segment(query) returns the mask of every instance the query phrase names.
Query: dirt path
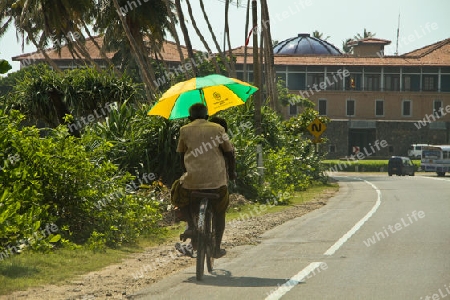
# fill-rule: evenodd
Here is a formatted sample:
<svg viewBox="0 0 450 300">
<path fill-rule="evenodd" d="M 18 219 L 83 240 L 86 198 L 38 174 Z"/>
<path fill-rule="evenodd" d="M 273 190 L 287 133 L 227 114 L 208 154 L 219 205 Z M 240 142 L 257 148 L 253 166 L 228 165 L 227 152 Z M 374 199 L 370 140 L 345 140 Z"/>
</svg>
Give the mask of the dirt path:
<svg viewBox="0 0 450 300">
<path fill-rule="evenodd" d="M 78 279 L 66 282 L 61 285 L 51 285 L 33 288 L 23 291 L 16 292 L 8 296 L 0 296 L 0 299 L 62 299 L 66 300 L 73 299 L 132 299 L 131 295 L 142 288 L 160 280 L 166 276 L 179 271 L 195 264 L 195 260 L 181 255 L 174 249 L 175 240 L 157 247 L 148 248 L 144 252 L 134 254 L 120 263 L 105 268 L 79 277 Z M 234 222 L 228 223 L 223 240 L 224 248 L 229 249 L 239 245 L 257 244 L 262 233 L 289 220 L 303 215 L 325 205 L 334 192 L 328 192 L 307 203 L 295 206 L 281 212 L 261 215 L 261 211 L 256 210 Z"/>
</svg>

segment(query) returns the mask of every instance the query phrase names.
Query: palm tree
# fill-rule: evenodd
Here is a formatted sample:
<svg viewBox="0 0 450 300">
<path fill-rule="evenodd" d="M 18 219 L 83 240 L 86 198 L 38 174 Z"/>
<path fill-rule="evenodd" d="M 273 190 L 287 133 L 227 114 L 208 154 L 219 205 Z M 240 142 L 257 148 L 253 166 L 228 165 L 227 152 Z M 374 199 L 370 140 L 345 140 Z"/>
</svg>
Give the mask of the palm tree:
<svg viewBox="0 0 450 300">
<path fill-rule="evenodd" d="M 262 33 L 264 37 L 265 46 L 264 51 L 266 74 L 265 78 L 266 80 L 266 86 L 268 90 L 268 95 L 272 108 L 276 111 L 281 112 L 281 108 L 279 106 L 278 95 L 276 81 L 276 74 L 274 66 L 274 58 L 272 44 L 272 40 L 270 28 L 270 22 L 269 11 L 267 3 L 267 0 L 261 0 L 261 23 L 265 24 L 262 28 Z"/>
<path fill-rule="evenodd" d="M 192 46 L 188 31 L 185 23 L 184 14 L 181 5 L 180 0 L 175 0 L 175 6 L 179 20 L 181 29 L 183 34 L 188 54 L 188 56 L 191 60 L 195 60 L 195 57 Z M 197 68 L 194 63 L 193 65 L 193 69 L 195 76 L 198 76 L 198 72 Z"/>
<path fill-rule="evenodd" d="M 214 43 L 217 51 L 221 57 L 221 59 L 229 75 L 230 74 L 232 73 L 230 64 L 228 62 L 222 50 L 221 49 L 216 36 L 213 30 L 207 13 L 205 9 L 203 0 L 200 0 L 200 6 L 205 20 Z"/>
<path fill-rule="evenodd" d="M 342 49 L 344 53 L 352 53 L 352 50 L 351 43 L 364 39 L 373 37 L 377 34 L 366 30 L 366 28 L 364 28 L 364 31 L 362 37 L 360 33 L 356 34 L 353 38 L 349 38 L 345 41 L 343 42 Z"/>
<path fill-rule="evenodd" d="M 322 36 L 323 38 L 323 33 L 322 33 L 317 30 L 313 31 L 313 37 L 319 39 L 326 41 L 329 37 L 330 39 L 330 36 L 327 36 L 327 37 L 323 39 Z"/>
<path fill-rule="evenodd" d="M 352 46 L 351 48 L 350 43 L 354 41 L 352 38 L 348 38 L 348 39 L 342 42 L 342 49 L 344 53 L 348 54 L 352 53 Z"/>
<path fill-rule="evenodd" d="M 198 27 L 193 14 L 191 5 L 189 0 L 186 0 L 187 8 L 188 6 L 188 11 L 191 21 L 192 25 L 194 28 L 197 34 L 202 42 L 208 53 L 212 53 L 211 49 L 205 39 Z M 216 73 L 220 74 L 220 68 L 214 56 L 212 59 L 212 61 L 215 67 Z"/>
<path fill-rule="evenodd" d="M 22 44 L 22 52 L 26 41 L 33 43 L 37 50 L 40 51 L 46 60 L 52 67 L 55 71 L 60 71 L 59 67 L 52 61 L 44 49 L 48 46 L 49 39 L 43 32 L 43 26 L 45 18 L 44 13 L 32 8 L 37 7 L 39 10 L 39 3 L 31 3 L 27 2 L 25 3 L 13 0 L 0 1 L 0 21 L 3 25 L 0 28 L 0 37 L 4 35 L 11 25 L 16 28 L 16 36 L 21 38 Z M 24 4 L 28 4 L 25 7 Z"/>
<path fill-rule="evenodd" d="M 119 59 L 121 67 L 126 69 L 133 60 L 137 65 L 140 75 L 145 85 L 148 99 L 155 99 L 158 88 L 156 82 L 154 68 L 151 66 L 149 58 L 153 52 L 156 56 L 160 51 L 165 38 L 167 28 L 170 32 L 170 22 L 169 11 L 164 0 L 140 1 L 140 6 L 136 8 L 132 6 L 130 1 L 124 0 L 114 0 L 112 5 L 107 2 L 102 11 L 102 14 L 95 20 L 94 29 L 104 35 L 104 45 L 107 51 L 117 51 L 115 59 Z M 130 60 L 130 52 L 133 59 Z"/>
<path fill-rule="evenodd" d="M 362 40 L 362 39 L 374 37 L 377 34 L 366 30 L 366 28 L 364 28 L 363 36 L 362 37 L 360 33 L 358 33 L 358 34 L 354 36 L 354 40 Z"/>
<path fill-rule="evenodd" d="M 173 12 L 171 3 L 169 3 L 169 0 L 164 0 L 169 18 L 170 22 L 169 26 L 169 30 L 171 34 L 174 38 L 176 43 L 177 49 L 180 58 L 180 62 L 185 60 L 184 55 L 182 51 L 180 40 L 175 26 L 176 22 L 176 16 Z M 185 75 L 185 79 L 189 79 L 189 75 L 187 71 L 184 75 Z"/>
<path fill-rule="evenodd" d="M 224 32 L 227 42 L 228 47 L 229 57 L 231 68 L 231 72 L 230 76 L 235 77 L 236 77 L 236 71 L 233 57 L 231 48 L 231 44 L 229 28 L 229 3 L 233 0 L 226 0 L 225 3 L 225 17 Z M 237 1 L 237 5 L 239 5 L 239 1 Z"/>
</svg>

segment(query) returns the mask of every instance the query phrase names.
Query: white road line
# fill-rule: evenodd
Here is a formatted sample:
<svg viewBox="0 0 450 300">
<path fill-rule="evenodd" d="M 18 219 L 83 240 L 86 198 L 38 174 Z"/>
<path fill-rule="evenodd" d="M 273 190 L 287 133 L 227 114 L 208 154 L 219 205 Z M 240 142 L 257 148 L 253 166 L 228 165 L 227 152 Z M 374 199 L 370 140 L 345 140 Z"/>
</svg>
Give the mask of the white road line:
<svg viewBox="0 0 450 300">
<path fill-rule="evenodd" d="M 294 287 L 304 280 L 310 273 L 320 266 L 323 262 L 313 262 L 309 264 L 309 265 L 294 276 L 288 281 L 282 285 L 278 287 L 279 288 L 268 295 L 265 299 L 266 300 L 277 300 L 279 299 Z"/>
<path fill-rule="evenodd" d="M 381 203 L 381 192 L 375 185 L 368 181 L 364 180 L 363 181 L 370 185 L 376 190 L 377 194 L 377 200 L 375 204 L 369 212 L 359 221 L 345 234 L 333 245 L 323 254 L 325 255 L 333 255 L 351 236 L 359 230 L 362 226 L 376 211 L 380 205 Z"/>
<path fill-rule="evenodd" d="M 322 262 L 312 262 L 306 267 L 277 289 L 269 294 L 264 300 L 277 300 L 279 299 L 294 287 L 304 280 L 308 275 L 322 264 Z M 375 204 L 369 212 L 359 221 L 345 234 L 332 246 L 323 254 L 325 255 L 333 255 L 356 231 L 360 229 L 365 222 L 376 212 L 381 203 L 381 192 L 375 185 L 368 181 L 362 180 L 366 183 L 372 186 L 376 190 L 377 194 L 377 200 Z M 361 179 L 359 178 L 353 178 L 356 179 Z"/>
</svg>

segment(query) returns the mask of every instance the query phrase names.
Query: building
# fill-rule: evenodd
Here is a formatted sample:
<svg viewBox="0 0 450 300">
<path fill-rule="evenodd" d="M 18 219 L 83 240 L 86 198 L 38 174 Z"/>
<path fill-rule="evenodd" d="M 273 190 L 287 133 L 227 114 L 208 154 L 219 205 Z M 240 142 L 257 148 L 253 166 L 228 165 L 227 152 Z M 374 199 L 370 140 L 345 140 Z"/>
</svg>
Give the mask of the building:
<svg viewBox="0 0 450 300">
<path fill-rule="evenodd" d="M 46 54 L 52 59 L 61 70 L 72 69 L 86 66 L 86 61 L 83 59 L 75 58 L 67 46 L 62 46 L 59 54 L 55 49 L 46 50 Z M 100 35 L 94 38 L 94 40 L 86 39 L 85 46 L 91 57 L 101 68 L 106 68 L 107 64 L 101 53 L 99 48 L 103 48 L 103 39 Z M 170 68 L 180 65 L 180 59 L 175 42 L 165 41 L 161 53 L 162 58 Z M 20 61 L 20 68 L 21 68 L 31 65 L 42 63 L 46 63 L 45 57 L 41 52 L 37 51 L 37 52 L 23 54 L 12 58 L 13 61 Z M 111 60 L 115 54 L 112 52 L 108 52 L 104 54 Z M 182 47 L 182 51 L 185 58 L 188 56 L 186 47 Z"/>
<path fill-rule="evenodd" d="M 450 144 L 450 39 L 443 40 L 399 56 L 384 56 L 384 48 L 390 41 L 373 38 L 362 39 L 353 43 L 353 54 L 343 54 L 334 45 L 306 34 L 299 35 L 281 42 L 274 47 L 274 60 L 277 76 L 284 80 L 291 93 L 313 100 L 320 115 L 329 117 L 331 121 L 323 135 L 329 141 L 320 147 L 327 152 L 329 158 L 345 157 L 356 151 L 370 151 L 371 157 L 387 157 L 393 155 L 406 155 L 409 144 Z M 244 46 L 233 50 L 236 60 L 237 77 L 251 82 L 253 78 L 252 69 L 252 47 L 248 48 L 246 59 L 249 72 L 248 78 L 244 79 Z M 73 59 L 67 48 L 63 47 L 60 57 L 55 51 L 47 51 L 51 58 L 63 69 L 84 65 L 83 61 Z M 172 67 L 181 64 L 175 43 L 165 42 L 162 53 L 163 59 Z M 45 61 L 41 53 L 31 53 L 12 58 L 24 65 Z M 98 49 L 89 39 L 86 44 L 93 59 L 105 66 Z M 282 112 L 286 118 L 298 114 L 302 107 L 295 106 L 295 97 L 291 105 Z M 387 141 L 387 147 L 370 148 L 383 140 Z M 98 37 L 96 41 L 101 45 L 102 40 Z M 188 51 L 183 47 L 185 58 Z M 107 53 L 111 58 L 114 53 Z"/>
<path fill-rule="evenodd" d="M 298 36 L 281 42 L 274 47 L 276 75 L 284 80 L 291 93 L 310 99 L 315 103 L 320 115 L 329 117 L 331 122 L 322 136 L 328 139 L 327 143 L 321 146 L 327 153 L 329 158 L 345 157 L 356 151 L 368 150 L 373 157 L 385 157 L 393 155 L 407 155 L 408 145 L 417 143 L 432 144 L 448 144 L 450 140 L 450 38 L 399 56 L 384 56 L 384 48 L 390 41 L 372 38 L 364 39 L 353 43 L 353 54 L 342 54 L 337 48 L 325 41 L 317 39 L 306 34 L 299 34 Z M 238 68 L 238 77 L 243 78 L 243 47 L 236 49 Z M 284 112 L 285 117 L 296 115 L 301 108 L 296 105 L 294 98 L 292 104 Z M 377 142 L 387 141 L 387 146 L 371 151 L 371 148 Z M 251 50 L 246 59 L 251 71 L 252 58 Z"/>
</svg>

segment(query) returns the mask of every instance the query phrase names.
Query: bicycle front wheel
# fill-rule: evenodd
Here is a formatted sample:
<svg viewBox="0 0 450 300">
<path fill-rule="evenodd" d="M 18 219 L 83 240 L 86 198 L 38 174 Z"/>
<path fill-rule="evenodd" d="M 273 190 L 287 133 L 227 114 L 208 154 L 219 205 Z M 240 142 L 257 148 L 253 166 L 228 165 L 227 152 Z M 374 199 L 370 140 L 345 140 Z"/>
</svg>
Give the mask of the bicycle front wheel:
<svg viewBox="0 0 450 300">
<path fill-rule="evenodd" d="M 205 234 L 206 230 L 206 220 L 207 204 L 207 200 L 201 202 L 199 211 L 198 220 L 198 225 L 197 232 L 198 230 L 197 245 L 196 270 L 196 279 L 201 280 L 204 274 L 204 264 L 206 252 L 206 238 Z"/>
<path fill-rule="evenodd" d="M 211 273 L 213 269 L 214 263 L 214 257 L 216 241 L 214 221 L 214 216 L 211 208 L 209 208 L 206 213 L 205 220 L 205 240 L 204 238 L 205 243 L 206 259 L 207 269 L 209 273 Z"/>
</svg>

